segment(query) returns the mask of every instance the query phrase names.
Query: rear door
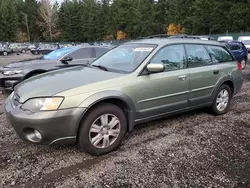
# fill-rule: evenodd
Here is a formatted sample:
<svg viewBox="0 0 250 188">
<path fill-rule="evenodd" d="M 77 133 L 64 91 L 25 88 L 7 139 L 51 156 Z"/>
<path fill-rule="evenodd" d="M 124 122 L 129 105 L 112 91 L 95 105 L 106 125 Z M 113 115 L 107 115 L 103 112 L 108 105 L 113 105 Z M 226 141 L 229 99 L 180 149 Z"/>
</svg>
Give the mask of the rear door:
<svg viewBox="0 0 250 188">
<path fill-rule="evenodd" d="M 188 66 L 190 74 L 189 95 L 188 94 L 189 107 L 193 107 L 197 106 L 204 105 L 211 102 L 212 100 L 212 93 L 220 77 L 220 68 L 218 64 L 212 60 L 212 59 L 207 50 L 203 45 L 195 44 L 187 44 L 185 45 L 187 56 L 188 62 Z"/>
</svg>

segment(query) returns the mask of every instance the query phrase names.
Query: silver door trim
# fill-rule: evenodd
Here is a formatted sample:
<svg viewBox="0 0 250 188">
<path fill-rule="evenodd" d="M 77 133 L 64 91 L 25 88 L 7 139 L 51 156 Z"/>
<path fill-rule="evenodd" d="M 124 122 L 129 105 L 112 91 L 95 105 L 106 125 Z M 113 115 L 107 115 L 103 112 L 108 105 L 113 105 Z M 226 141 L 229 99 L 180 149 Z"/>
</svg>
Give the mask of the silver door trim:
<svg viewBox="0 0 250 188">
<path fill-rule="evenodd" d="M 211 85 L 213 86 L 209 86 L 196 89 L 191 90 L 191 92 L 195 92 L 204 90 L 209 89 L 211 89 L 215 87 L 215 85 Z"/>
<path fill-rule="evenodd" d="M 141 103 L 147 102 L 155 100 L 162 99 L 166 98 L 180 95 L 184 94 L 188 94 L 190 92 L 188 91 L 183 91 L 185 92 L 181 92 L 167 95 L 156 97 L 147 99 L 141 100 L 137 102 L 138 104 Z"/>
</svg>

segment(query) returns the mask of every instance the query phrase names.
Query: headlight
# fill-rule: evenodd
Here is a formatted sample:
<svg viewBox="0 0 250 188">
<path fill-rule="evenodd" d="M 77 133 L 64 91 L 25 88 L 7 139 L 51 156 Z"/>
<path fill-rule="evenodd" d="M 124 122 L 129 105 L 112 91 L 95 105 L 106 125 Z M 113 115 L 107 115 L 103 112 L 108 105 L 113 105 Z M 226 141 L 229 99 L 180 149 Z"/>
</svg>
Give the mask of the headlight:
<svg viewBox="0 0 250 188">
<path fill-rule="evenodd" d="M 31 99 L 27 101 L 23 104 L 21 108 L 24 109 L 29 110 L 33 112 L 44 111 L 57 110 L 61 104 L 64 98 L 62 97 L 53 97 L 49 98 L 37 98 Z"/>
<path fill-rule="evenodd" d="M 22 72 L 22 70 L 15 70 L 11 71 L 5 71 L 4 70 L 3 75 L 13 75 L 18 74 Z"/>
</svg>

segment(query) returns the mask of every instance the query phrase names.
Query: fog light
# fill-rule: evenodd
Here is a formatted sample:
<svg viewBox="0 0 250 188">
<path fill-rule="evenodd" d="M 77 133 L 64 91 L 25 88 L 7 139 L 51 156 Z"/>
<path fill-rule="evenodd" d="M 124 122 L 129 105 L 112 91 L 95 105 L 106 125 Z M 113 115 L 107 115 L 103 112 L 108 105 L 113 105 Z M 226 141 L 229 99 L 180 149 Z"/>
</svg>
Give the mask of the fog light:
<svg viewBox="0 0 250 188">
<path fill-rule="evenodd" d="M 42 138 L 42 136 L 40 132 L 36 130 L 34 132 L 37 138 L 41 140 Z"/>
<path fill-rule="evenodd" d="M 37 130 L 30 128 L 25 128 L 24 131 L 26 139 L 30 141 L 31 142 L 32 142 L 36 143 L 41 142 L 42 138 L 42 134 Z"/>
</svg>

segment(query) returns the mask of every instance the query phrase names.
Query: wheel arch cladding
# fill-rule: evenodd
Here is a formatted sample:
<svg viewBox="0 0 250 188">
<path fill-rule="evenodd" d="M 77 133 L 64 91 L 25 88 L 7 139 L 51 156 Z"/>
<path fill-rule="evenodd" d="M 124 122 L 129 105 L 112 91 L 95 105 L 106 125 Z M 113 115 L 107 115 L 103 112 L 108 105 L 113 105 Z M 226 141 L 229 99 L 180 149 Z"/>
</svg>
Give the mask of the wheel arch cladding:
<svg viewBox="0 0 250 188">
<path fill-rule="evenodd" d="M 83 101 L 79 106 L 80 107 L 87 108 L 87 109 L 82 117 L 83 120 L 85 115 L 89 110 L 93 108 L 97 105 L 104 102 L 110 103 L 115 105 L 121 108 L 125 114 L 125 115 L 127 119 L 128 127 L 128 131 L 132 131 L 134 125 L 135 113 L 135 106 L 133 101 L 129 96 L 124 93 L 120 91 L 115 91 L 109 90 L 111 91 L 105 91 L 97 93 L 93 95 L 92 95 Z"/>
<path fill-rule="evenodd" d="M 230 87 L 231 91 L 231 92 L 232 97 L 234 94 L 235 84 L 234 86 L 233 78 L 229 76 L 228 76 L 226 77 L 225 77 L 221 79 L 220 79 L 215 88 L 213 92 L 213 99 L 215 98 L 218 91 L 220 87 L 224 84 L 226 84 Z"/>
</svg>

